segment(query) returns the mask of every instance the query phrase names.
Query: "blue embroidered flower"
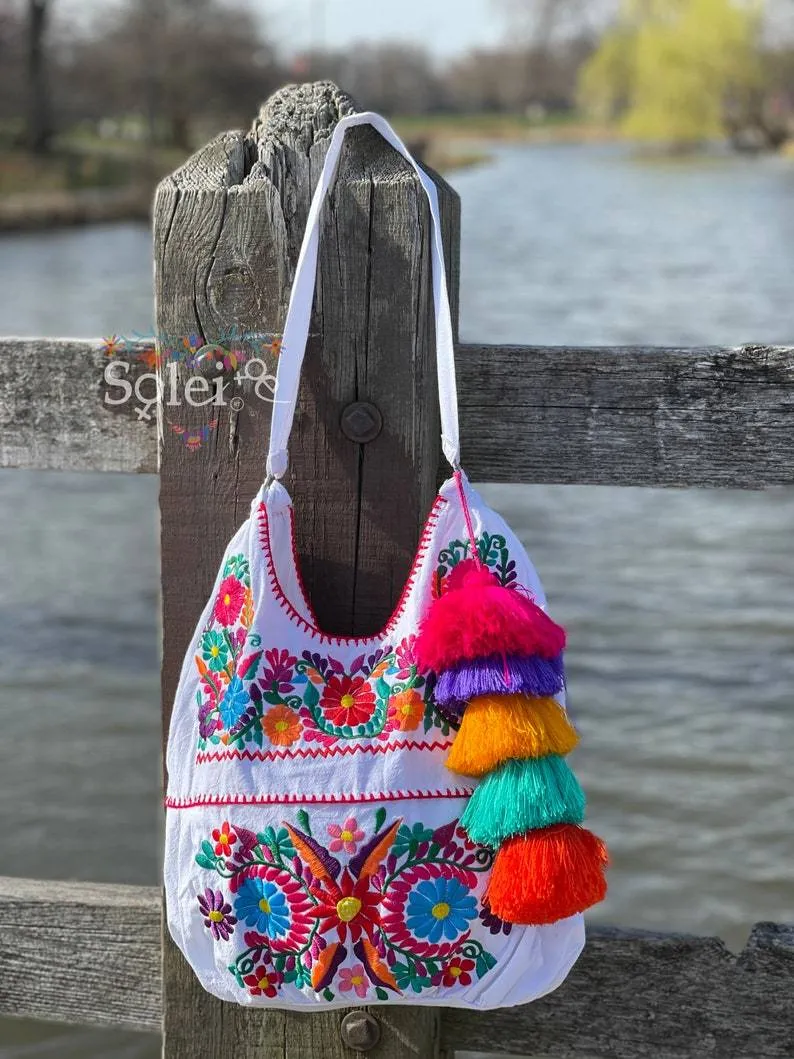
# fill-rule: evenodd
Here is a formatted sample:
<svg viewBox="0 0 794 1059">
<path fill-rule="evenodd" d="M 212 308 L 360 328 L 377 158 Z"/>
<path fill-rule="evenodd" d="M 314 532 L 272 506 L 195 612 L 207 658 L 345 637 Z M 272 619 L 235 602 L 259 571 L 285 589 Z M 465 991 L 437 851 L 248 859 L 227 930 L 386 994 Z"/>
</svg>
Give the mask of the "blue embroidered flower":
<svg viewBox="0 0 794 1059">
<path fill-rule="evenodd" d="M 234 676 L 229 684 L 219 705 L 219 712 L 224 725 L 227 730 L 232 728 L 242 717 L 249 704 L 250 700 L 239 676 Z"/>
<path fill-rule="evenodd" d="M 411 892 L 408 900 L 406 924 L 417 938 L 427 938 L 430 943 L 438 943 L 442 938 L 451 941 L 468 929 L 468 922 L 476 917 L 476 899 L 458 879 L 442 877 L 423 881 Z"/>
<path fill-rule="evenodd" d="M 240 887 L 234 902 L 238 919 L 244 920 L 245 924 L 272 938 L 277 938 L 286 934 L 290 925 L 289 912 L 285 896 L 274 883 L 257 878 L 251 878 L 244 881 Z"/>
</svg>

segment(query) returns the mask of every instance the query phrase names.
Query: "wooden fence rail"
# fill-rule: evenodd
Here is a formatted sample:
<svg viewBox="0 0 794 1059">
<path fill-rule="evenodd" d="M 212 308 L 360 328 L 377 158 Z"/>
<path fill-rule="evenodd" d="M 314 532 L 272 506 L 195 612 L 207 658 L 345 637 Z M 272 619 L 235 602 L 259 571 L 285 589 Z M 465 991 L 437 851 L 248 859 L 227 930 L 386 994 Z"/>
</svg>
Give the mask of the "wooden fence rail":
<svg viewBox="0 0 794 1059">
<path fill-rule="evenodd" d="M 713 486 L 755 489 L 794 482 L 794 347 L 752 346 L 692 349 L 620 347 L 596 348 L 505 346 L 462 343 L 457 352 L 461 428 L 467 471 L 474 481 L 661 486 Z M 124 404 L 108 404 L 121 398 L 125 391 L 104 381 L 104 372 L 113 360 L 129 367 L 111 369 L 110 377 L 133 385 L 153 370 L 153 345 L 132 340 L 108 357 L 106 340 L 0 338 L 0 467 L 87 471 L 158 472 L 156 418 L 138 418 L 145 410 L 133 393 Z M 224 396 L 227 403 L 237 395 L 250 402 L 252 384 L 228 379 Z M 144 380 L 140 388 L 144 398 L 154 394 L 154 382 Z"/>
<path fill-rule="evenodd" d="M 717 1059 L 751 1059 L 792 1056 L 792 975 L 794 971 L 794 927 L 762 923 L 755 926 L 742 953 L 735 957 L 719 939 L 591 927 L 585 952 L 567 981 L 551 997 L 523 1007 L 487 1012 L 441 1011 L 441 1047 L 555 1059 L 584 1056 L 590 1059 L 685 1059 L 712 1054 Z M 158 1032 L 162 1016 L 160 958 L 160 891 L 156 888 L 34 881 L 0 877 L 0 1013 L 70 1023 L 107 1025 Z M 261 1059 L 284 1059 L 281 1044 L 262 1050 Z"/>
<path fill-rule="evenodd" d="M 348 97 L 328 83 L 283 89 L 263 107 L 250 132 L 220 135 L 159 186 L 154 219 L 157 350 L 145 341 L 0 339 L 0 467 L 160 473 L 163 621 L 162 699 L 165 736 L 181 659 L 214 577 L 220 556 L 262 478 L 270 404 L 223 350 L 192 365 L 198 347 L 222 347 L 231 333 L 249 356 L 280 330 L 309 203 L 333 124 L 353 107 Z M 371 130 L 358 129 L 349 138 L 323 223 L 316 299 L 291 458 L 290 485 L 299 519 L 298 542 L 304 578 L 322 626 L 349 636 L 379 628 L 392 609 L 438 478 L 439 454 L 429 293 L 428 211 L 414 174 Z M 471 479 L 482 481 L 757 488 L 794 482 L 794 347 L 741 346 L 734 349 L 583 349 L 459 344 L 457 354 L 464 463 Z M 717 939 L 596 929 L 570 978 L 553 996 L 522 1008 L 488 1013 L 411 1007 L 377 1008 L 382 1035 L 376 1059 L 431 1059 L 461 1048 L 558 1058 L 755 1059 L 794 1055 L 794 928 L 760 923 L 737 958 Z M 300 1015 L 227 1006 L 203 991 L 161 926 L 159 889 L 0 879 L 0 1014 L 164 1031 L 164 1059 L 352 1059 L 357 1053 L 340 1034 L 340 1011 Z M 435 176 L 439 193 L 453 317 L 457 320 L 459 205 L 453 190 Z M 195 407 L 184 399 L 195 371 L 224 401 Z M 362 401 L 375 405 L 383 426 L 372 441 L 360 434 Z M 155 381 L 163 394 L 160 445 L 154 412 Z M 387 477 L 401 500 L 385 509 L 382 483 Z"/>
</svg>

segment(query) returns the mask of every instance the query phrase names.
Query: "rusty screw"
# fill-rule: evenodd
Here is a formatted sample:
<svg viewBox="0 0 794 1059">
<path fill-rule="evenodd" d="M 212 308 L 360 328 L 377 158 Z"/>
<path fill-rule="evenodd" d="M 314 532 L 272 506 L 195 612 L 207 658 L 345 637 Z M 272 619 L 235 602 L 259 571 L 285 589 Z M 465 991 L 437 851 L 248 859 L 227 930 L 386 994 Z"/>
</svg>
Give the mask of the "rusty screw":
<svg viewBox="0 0 794 1059">
<path fill-rule="evenodd" d="M 377 1045 L 381 1036 L 381 1029 L 378 1020 L 372 1015 L 365 1011 L 353 1011 L 346 1014 L 342 1020 L 340 1027 L 340 1034 L 343 1042 L 347 1047 L 360 1052 L 369 1051 Z"/>
</svg>

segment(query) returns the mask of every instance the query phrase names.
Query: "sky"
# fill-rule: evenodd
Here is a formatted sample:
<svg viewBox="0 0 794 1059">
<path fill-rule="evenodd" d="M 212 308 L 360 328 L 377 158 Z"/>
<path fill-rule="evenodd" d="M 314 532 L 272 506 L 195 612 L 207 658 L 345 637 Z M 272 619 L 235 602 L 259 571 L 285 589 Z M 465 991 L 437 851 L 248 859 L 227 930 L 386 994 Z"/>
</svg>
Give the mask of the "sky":
<svg viewBox="0 0 794 1059">
<path fill-rule="evenodd" d="M 280 42 L 290 50 L 301 51 L 315 45 L 331 48 L 346 46 L 357 40 L 408 40 L 422 44 L 431 52 L 443 57 L 462 53 L 475 47 L 492 45 L 505 37 L 505 22 L 494 0 L 249 0 L 250 5 L 267 17 Z"/>
</svg>

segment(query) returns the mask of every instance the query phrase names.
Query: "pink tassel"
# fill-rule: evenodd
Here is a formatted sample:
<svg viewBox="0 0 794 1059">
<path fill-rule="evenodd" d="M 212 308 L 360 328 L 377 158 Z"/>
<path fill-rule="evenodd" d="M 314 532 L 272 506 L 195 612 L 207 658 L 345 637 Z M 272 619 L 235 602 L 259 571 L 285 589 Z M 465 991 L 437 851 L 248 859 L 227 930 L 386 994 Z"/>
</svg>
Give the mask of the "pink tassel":
<svg viewBox="0 0 794 1059">
<path fill-rule="evenodd" d="M 565 647 L 565 632 L 535 602 L 513 589 L 503 587 L 489 570 L 472 560 L 466 560 L 458 565 L 447 578 L 442 596 L 433 601 L 421 624 L 415 650 L 417 661 L 421 669 L 438 673 L 462 661 L 470 661 L 495 655 L 537 655 L 549 659 L 557 657 Z"/>
</svg>

